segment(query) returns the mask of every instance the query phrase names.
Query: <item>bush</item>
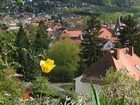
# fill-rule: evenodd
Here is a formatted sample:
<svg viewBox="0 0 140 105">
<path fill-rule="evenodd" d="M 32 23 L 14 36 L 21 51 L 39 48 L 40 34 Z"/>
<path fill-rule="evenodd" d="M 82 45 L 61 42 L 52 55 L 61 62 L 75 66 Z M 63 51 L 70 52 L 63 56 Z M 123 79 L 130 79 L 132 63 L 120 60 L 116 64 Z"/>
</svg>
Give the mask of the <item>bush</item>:
<svg viewBox="0 0 140 105">
<path fill-rule="evenodd" d="M 48 50 L 48 54 L 49 58 L 54 59 L 54 62 L 55 60 L 57 66 L 55 68 L 49 75 L 49 79 L 56 82 L 61 82 L 59 81 L 64 82 L 71 81 L 72 79 L 75 75 L 77 71 L 78 64 L 78 60 L 79 46 L 74 44 L 70 39 L 64 39 L 66 40 L 62 40 L 53 44 L 53 46 Z"/>
<path fill-rule="evenodd" d="M 117 101 L 118 99 L 119 101 L 121 97 L 126 96 L 124 97 L 126 104 L 127 105 L 136 105 L 134 104 L 139 105 L 140 103 L 140 84 L 132 77 L 128 76 L 126 72 L 124 71 L 126 70 L 122 70 L 118 72 L 113 72 L 115 71 L 111 68 L 110 68 L 106 75 L 103 79 L 104 82 L 102 95 L 104 95 L 111 99 L 112 98 L 113 98 Z"/>
<path fill-rule="evenodd" d="M 91 86 L 91 91 L 92 95 L 91 93 L 92 97 L 92 104 L 99 105 L 125 105 L 125 103 L 124 96 L 120 98 L 120 99 L 116 101 L 115 98 L 111 98 L 109 99 L 107 95 L 99 96 L 96 90 L 92 84 Z"/>
<path fill-rule="evenodd" d="M 32 82 L 32 87 L 31 85 L 30 91 L 32 91 L 34 93 L 35 97 L 39 97 L 42 98 L 46 96 L 55 97 L 59 97 L 60 95 L 49 86 L 48 79 L 45 77 L 40 77 L 42 76 L 38 77 L 37 77 L 35 81 Z"/>
<path fill-rule="evenodd" d="M 14 73 L 11 68 L 9 68 L 5 70 L 4 71 L 0 70 L 0 105 L 17 105 L 19 101 L 22 97 L 24 91 L 24 87 L 21 82 L 17 81 L 17 79 L 13 77 L 11 73 L 13 72 Z M 10 72 L 10 76 L 9 74 L 8 72 Z"/>
</svg>

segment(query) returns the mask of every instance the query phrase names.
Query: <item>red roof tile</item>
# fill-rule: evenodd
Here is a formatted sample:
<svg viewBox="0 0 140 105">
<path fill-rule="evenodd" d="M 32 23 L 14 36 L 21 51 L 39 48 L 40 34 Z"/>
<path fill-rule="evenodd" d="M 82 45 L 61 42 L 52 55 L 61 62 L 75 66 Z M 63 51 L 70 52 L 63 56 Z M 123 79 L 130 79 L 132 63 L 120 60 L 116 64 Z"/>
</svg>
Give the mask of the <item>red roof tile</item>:
<svg viewBox="0 0 140 105">
<path fill-rule="evenodd" d="M 134 47 L 129 47 L 131 48 L 125 48 L 112 50 L 107 52 L 104 56 L 95 63 L 91 65 L 90 69 L 85 73 L 84 74 L 82 80 L 83 81 L 88 82 L 86 81 L 91 81 L 93 80 L 94 82 L 94 78 L 102 79 L 101 78 L 101 76 L 104 76 L 106 72 L 107 69 L 109 69 L 109 67 L 113 67 L 114 68 L 118 71 L 122 69 L 126 69 L 128 71 L 128 75 L 134 76 L 133 77 L 137 80 L 139 80 L 140 78 L 140 58 L 134 53 L 133 48 Z"/>
<path fill-rule="evenodd" d="M 116 42 L 117 38 L 118 37 L 115 37 L 114 31 L 111 29 L 106 27 L 102 27 L 100 31 L 99 39 L 100 38 L 106 39 L 112 42 Z"/>
<path fill-rule="evenodd" d="M 69 37 L 79 37 L 82 33 L 82 31 L 80 30 L 76 30 L 72 31 L 65 31 L 65 34 Z"/>
</svg>

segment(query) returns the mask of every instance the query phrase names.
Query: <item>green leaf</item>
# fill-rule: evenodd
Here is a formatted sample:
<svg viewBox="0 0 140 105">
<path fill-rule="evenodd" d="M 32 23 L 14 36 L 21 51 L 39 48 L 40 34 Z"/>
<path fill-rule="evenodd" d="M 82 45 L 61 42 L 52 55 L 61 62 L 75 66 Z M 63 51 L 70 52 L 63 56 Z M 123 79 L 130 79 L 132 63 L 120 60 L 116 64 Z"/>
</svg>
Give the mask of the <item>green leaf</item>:
<svg viewBox="0 0 140 105">
<path fill-rule="evenodd" d="M 92 93 L 92 97 L 93 105 L 95 100 L 96 105 L 100 105 L 100 100 L 98 96 L 97 92 L 94 87 L 92 83 L 91 85 Z"/>
</svg>

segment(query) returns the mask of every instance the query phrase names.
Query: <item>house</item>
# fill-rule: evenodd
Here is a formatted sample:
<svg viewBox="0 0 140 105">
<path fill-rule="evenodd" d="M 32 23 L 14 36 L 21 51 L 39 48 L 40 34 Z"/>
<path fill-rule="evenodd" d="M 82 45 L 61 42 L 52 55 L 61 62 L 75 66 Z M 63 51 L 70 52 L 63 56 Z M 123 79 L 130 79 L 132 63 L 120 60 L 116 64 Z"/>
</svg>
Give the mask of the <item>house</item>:
<svg viewBox="0 0 140 105">
<path fill-rule="evenodd" d="M 121 70 L 122 69 L 126 70 L 128 73 L 128 75 L 133 77 L 137 80 L 139 80 L 140 78 L 140 58 L 134 53 L 134 49 L 132 46 L 128 48 L 115 49 L 108 51 L 95 63 L 93 63 L 89 69 L 84 73 L 80 79 L 79 78 L 76 78 L 75 86 L 76 90 L 76 92 L 82 92 L 88 93 L 86 92 L 90 90 L 89 89 L 88 87 L 90 86 L 89 82 L 91 82 L 91 81 L 99 87 L 97 88 L 101 87 L 102 81 L 101 77 L 105 76 L 106 73 L 109 68 L 112 67 L 117 71 Z M 89 85 L 85 87 L 83 84 Z M 82 85 L 82 86 L 80 85 L 81 83 Z"/>
<path fill-rule="evenodd" d="M 70 38 L 71 39 L 77 44 L 80 44 L 82 39 L 82 30 L 64 30 L 60 37 L 60 39 Z"/>
<path fill-rule="evenodd" d="M 109 50 L 115 47 L 115 43 L 117 42 L 117 37 L 115 35 L 114 30 L 111 30 L 113 29 L 106 27 L 108 26 L 102 26 L 102 29 L 101 27 L 99 38 L 101 38 L 107 40 L 107 41 L 104 45 L 102 49 L 103 50 Z"/>
</svg>

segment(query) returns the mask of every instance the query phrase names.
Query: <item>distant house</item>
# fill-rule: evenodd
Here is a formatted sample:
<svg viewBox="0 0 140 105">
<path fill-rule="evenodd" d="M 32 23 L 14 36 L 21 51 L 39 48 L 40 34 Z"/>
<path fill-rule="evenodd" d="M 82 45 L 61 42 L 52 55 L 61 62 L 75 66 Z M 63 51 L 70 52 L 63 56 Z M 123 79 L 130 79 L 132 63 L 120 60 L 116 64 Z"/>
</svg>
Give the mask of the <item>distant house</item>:
<svg viewBox="0 0 140 105">
<path fill-rule="evenodd" d="M 115 43 L 117 42 L 117 37 L 115 35 L 114 31 L 106 26 L 105 26 L 101 28 L 99 38 L 101 38 L 107 40 L 107 41 L 104 45 L 102 49 L 103 50 L 109 50 L 115 47 Z"/>
<path fill-rule="evenodd" d="M 82 30 L 63 30 L 65 31 L 61 34 L 60 39 L 70 38 L 71 39 L 77 44 L 80 44 L 82 39 Z"/>
<path fill-rule="evenodd" d="M 90 68 L 82 75 L 80 79 L 79 78 L 79 77 L 75 79 L 76 92 L 83 92 L 87 93 L 88 90 L 89 92 L 89 88 L 90 84 L 88 82 L 92 81 L 96 86 L 101 87 L 102 82 L 101 77 L 105 76 L 106 73 L 109 68 L 112 67 L 116 70 L 118 71 L 122 69 L 126 70 L 130 76 L 134 77 L 137 81 L 138 80 L 140 79 L 140 59 L 134 52 L 134 48 L 132 47 L 128 47 L 130 48 L 115 49 L 108 51 L 104 54 L 102 58 L 100 58 L 97 62 L 92 64 Z M 84 86 L 85 84 L 89 86 Z"/>
</svg>

